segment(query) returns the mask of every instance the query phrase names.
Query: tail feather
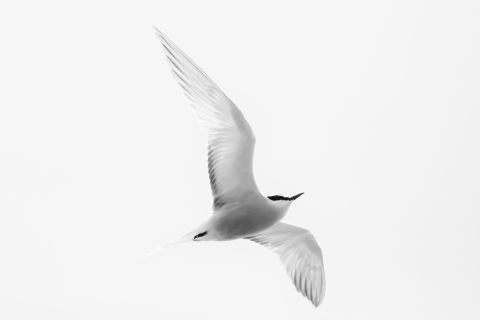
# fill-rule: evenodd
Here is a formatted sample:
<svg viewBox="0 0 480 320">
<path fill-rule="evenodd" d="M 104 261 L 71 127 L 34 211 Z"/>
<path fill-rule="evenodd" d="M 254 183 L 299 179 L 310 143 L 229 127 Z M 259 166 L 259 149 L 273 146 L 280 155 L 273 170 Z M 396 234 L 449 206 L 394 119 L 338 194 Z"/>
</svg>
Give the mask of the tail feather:
<svg viewBox="0 0 480 320">
<path fill-rule="evenodd" d="M 140 258 L 140 260 L 141 260 L 162 250 L 167 248 L 186 243 L 193 242 L 194 237 L 200 233 L 204 232 L 209 229 L 209 221 L 207 221 L 202 223 L 198 226 L 186 234 L 179 238 L 159 247 L 148 249 L 149 253 Z"/>
<path fill-rule="evenodd" d="M 147 251 L 151 251 L 139 259 L 140 260 L 144 259 L 154 254 L 167 248 L 186 243 L 191 242 L 193 242 L 192 237 L 190 233 L 187 234 L 162 246 L 149 249 L 147 249 Z"/>
</svg>

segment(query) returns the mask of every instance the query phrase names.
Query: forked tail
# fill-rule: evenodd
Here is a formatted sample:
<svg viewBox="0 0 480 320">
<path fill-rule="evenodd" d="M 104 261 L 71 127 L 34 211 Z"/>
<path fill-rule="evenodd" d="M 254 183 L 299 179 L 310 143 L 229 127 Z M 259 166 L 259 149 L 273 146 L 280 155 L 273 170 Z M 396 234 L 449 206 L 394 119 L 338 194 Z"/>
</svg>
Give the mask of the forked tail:
<svg viewBox="0 0 480 320">
<path fill-rule="evenodd" d="M 145 249 L 150 252 L 140 258 L 140 260 L 144 259 L 156 253 L 169 247 L 171 247 L 182 244 L 190 242 L 193 242 L 192 237 L 190 233 L 159 247 L 152 248 L 150 249 Z"/>
<path fill-rule="evenodd" d="M 139 259 L 141 260 L 162 250 L 167 248 L 186 243 L 193 242 L 195 236 L 207 228 L 207 223 L 203 223 L 197 227 L 193 230 L 189 232 L 181 237 L 166 244 L 162 246 L 154 248 L 148 249 L 147 248 L 148 253 Z"/>
</svg>

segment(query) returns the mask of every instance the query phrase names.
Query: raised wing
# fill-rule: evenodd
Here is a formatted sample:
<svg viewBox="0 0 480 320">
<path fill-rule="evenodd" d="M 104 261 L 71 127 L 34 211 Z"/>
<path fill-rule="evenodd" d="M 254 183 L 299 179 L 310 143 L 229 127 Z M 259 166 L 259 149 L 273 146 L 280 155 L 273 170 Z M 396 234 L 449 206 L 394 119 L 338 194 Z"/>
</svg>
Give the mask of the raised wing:
<svg viewBox="0 0 480 320">
<path fill-rule="evenodd" d="M 296 287 L 297 291 L 310 300 L 316 308 L 320 305 L 324 297 L 326 287 L 322 253 L 313 235 L 309 230 L 285 223 L 279 222 L 276 225 L 260 234 L 245 238 L 263 245 L 272 251 L 278 254 L 289 275 Z"/>
<path fill-rule="evenodd" d="M 253 157 L 255 141 L 255 137 L 250 126 L 240 110 L 190 58 L 160 31 L 155 28 L 157 36 L 161 41 L 173 74 L 178 83 L 181 87 L 187 100 L 198 120 L 206 132 L 208 141 L 208 165 L 210 181 L 214 203 L 214 210 L 218 209 L 228 202 L 233 202 L 247 192 L 259 192 L 253 176 Z"/>
</svg>

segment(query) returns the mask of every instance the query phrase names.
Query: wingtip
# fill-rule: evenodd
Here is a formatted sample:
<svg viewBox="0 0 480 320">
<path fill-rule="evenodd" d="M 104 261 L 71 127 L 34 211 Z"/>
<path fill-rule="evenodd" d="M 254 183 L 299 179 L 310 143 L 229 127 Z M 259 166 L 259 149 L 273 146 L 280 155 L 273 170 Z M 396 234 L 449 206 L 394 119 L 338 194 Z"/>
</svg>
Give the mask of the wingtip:
<svg viewBox="0 0 480 320">
<path fill-rule="evenodd" d="M 325 296 L 326 286 L 325 279 L 325 275 L 323 267 L 322 266 L 321 279 L 321 291 L 319 292 L 319 296 L 317 296 L 315 303 L 312 301 L 313 305 L 314 303 L 315 308 L 317 308 L 321 305 L 323 301 Z"/>
<path fill-rule="evenodd" d="M 318 308 L 321 304 L 323 300 L 323 297 L 319 297 L 321 298 L 309 299 L 312 304 L 315 307 L 313 308 Z"/>
<path fill-rule="evenodd" d="M 167 38 L 162 31 L 161 31 L 156 27 L 153 25 L 152 26 L 153 30 L 154 28 L 155 34 L 162 42 L 165 42 Z"/>
<path fill-rule="evenodd" d="M 152 27 L 157 33 L 162 34 L 162 33 L 158 28 L 153 25 L 152 26 Z"/>
</svg>

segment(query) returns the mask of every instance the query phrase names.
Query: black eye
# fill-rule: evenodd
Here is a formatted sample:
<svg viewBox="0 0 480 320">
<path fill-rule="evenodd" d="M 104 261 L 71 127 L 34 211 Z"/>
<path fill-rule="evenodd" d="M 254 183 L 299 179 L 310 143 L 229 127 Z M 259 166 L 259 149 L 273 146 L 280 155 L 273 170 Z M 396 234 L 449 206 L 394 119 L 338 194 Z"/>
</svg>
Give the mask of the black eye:
<svg viewBox="0 0 480 320">
<path fill-rule="evenodd" d="M 205 236 L 207 233 L 207 231 L 200 233 L 195 236 L 194 235 L 194 239 Z"/>
</svg>

